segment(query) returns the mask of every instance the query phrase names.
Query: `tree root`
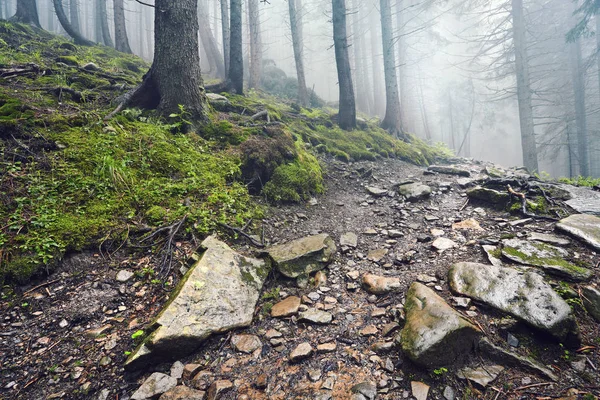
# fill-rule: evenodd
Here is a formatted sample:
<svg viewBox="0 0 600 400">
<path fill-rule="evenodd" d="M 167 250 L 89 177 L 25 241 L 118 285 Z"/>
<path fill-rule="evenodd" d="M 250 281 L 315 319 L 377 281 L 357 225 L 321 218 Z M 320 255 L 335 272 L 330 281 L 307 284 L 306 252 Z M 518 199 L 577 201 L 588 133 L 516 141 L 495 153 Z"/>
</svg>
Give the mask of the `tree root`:
<svg viewBox="0 0 600 400">
<path fill-rule="evenodd" d="M 264 243 L 264 235 L 261 239 L 261 241 L 256 240 L 255 238 L 243 231 L 248 227 L 249 223 L 247 223 L 245 227 L 241 229 L 239 228 L 233 227 L 227 224 L 223 223 L 219 223 L 219 225 L 228 229 L 234 232 L 235 233 L 239 234 L 249 240 L 252 245 L 258 248 L 262 248 L 266 247 Z"/>
<path fill-rule="evenodd" d="M 521 213 L 525 216 L 531 218 L 548 220 L 553 221 L 559 221 L 552 217 L 545 216 L 541 215 L 537 215 L 527 210 L 527 199 L 525 194 L 520 192 L 515 191 L 510 184 L 507 186 L 507 190 L 510 195 L 519 198 L 521 203 Z"/>
</svg>

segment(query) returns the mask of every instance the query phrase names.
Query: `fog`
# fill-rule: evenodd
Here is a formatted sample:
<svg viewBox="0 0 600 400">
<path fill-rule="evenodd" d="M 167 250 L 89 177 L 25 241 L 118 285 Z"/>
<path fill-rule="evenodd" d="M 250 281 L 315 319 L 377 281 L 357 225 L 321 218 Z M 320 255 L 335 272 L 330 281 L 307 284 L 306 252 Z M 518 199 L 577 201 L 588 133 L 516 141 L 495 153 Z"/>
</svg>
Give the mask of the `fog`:
<svg viewBox="0 0 600 400">
<path fill-rule="evenodd" d="M 528 110 L 532 115 L 539 170 L 554 177 L 579 175 L 586 171 L 581 161 L 582 148 L 588 152 L 588 175 L 600 177 L 599 88 L 598 45 L 593 25 L 574 41 L 566 41 L 567 34 L 579 21 L 574 2 L 562 0 L 524 0 L 521 48 L 515 40 L 514 8 L 521 1 L 477 0 L 423 1 L 415 0 L 391 0 L 394 38 L 403 130 L 431 142 L 443 142 L 460 156 L 492 161 L 505 166 L 524 165 L 521 138 L 524 127 L 522 114 Z M 385 94 L 379 1 L 346 0 L 349 50 L 358 113 L 363 118 L 382 118 L 385 111 Z M 306 86 L 330 106 L 335 107 L 338 97 L 336 62 L 333 45 L 331 0 L 295 0 L 301 17 Z M 296 78 L 296 69 L 291 37 L 288 0 L 259 1 L 260 34 L 262 45 L 263 79 L 272 83 L 274 71 L 283 71 L 290 78 Z M 126 21 L 130 45 L 134 53 L 151 62 L 153 49 L 153 8 L 132 0 L 125 0 Z M 200 0 L 208 15 L 200 17 L 200 24 L 209 24 L 214 38 L 222 54 L 221 9 L 219 0 Z M 98 42 L 96 25 L 95 0 L 81 0 L 77 3 L 82 35 Z M 38 10 L 42 28 L 65 35 L 56 18 L 51 0 L 38 0 Z M 525 89 L 518 90 L 517 79 L 524 72 L 517 70 L 515 56 L 518 50 L 523 52 L 529 83 Z M 202 71 L 207 82 L 214 82 L 217 74 L 207 52 L 201 49 Z M 244 2 L 244 51 L 247 58 L 249 52 L 248 9 Z M 15 1 L 5 1 L 0 6 L 3 18 L 15 13 Z M 113 1 L 107 1 L 107 19 L 112 22 Z M 531 105 L 520 110 L 519 102 Z M 63 1 L 66 12 L 70 1 Z M 111 34 L 114 38 L 114 26 L 110 23 Z M 530 96 L 529 103 L 523 101 L 524 96 Z"/>
</svg>

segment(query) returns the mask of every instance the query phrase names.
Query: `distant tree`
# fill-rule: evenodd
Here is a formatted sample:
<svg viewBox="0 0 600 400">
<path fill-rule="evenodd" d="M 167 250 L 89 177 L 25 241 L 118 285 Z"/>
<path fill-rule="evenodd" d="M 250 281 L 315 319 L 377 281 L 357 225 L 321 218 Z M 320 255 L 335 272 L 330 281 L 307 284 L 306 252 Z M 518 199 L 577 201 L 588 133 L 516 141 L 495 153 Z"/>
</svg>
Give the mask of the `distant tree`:
<svg viewBox="0 0 600 400">
<path fill-rule="evenodd" d="M 58 19 L 61 25 L 68 35 L 72 37 L 77 44 L 89 46 L 95 44 L 82 36 L 80 32 L 74 29 L 67 18 L 61 0 L 53 0 L 54 8 Z"/>
<path fill-rule="evenodd" d="M 383 50 L 384 66 L 384 74 L 386 93 L 386 110 L 384 119 L 381 123 L 381 127 L 397 137 L 402 137 L 402 128 L 401 113 L 396 70 L 395 47 L 395 40 L 393 36 L 392 16 L 391 9 L 390 0 L 380 0 L 380 6 Z"/>
<path fill-rule="evenodd" d="M 532 173 L 538 171 L 537 147 L 535 138 L 533 114 L 532 101 L 532 94 L 529 71 L 527 48 L 526 28 L 523 7 L 523 0 L 512 0 L 513 38 L 515 57 L 515 62 L 517 85 L 517 94 L 521 134 L 521 140 L 524 165 Z"/>
<path fill-rule="evenodd" d="M 231 83 L 232 89 L 239 94 L 243 94 L 244 69 L 243 62 L 242 31 L 242 0 L 230 0 L 230 56 L 229 58 L 230 62 L 228 74 L 228 79 Z"/>
<path fill-rule="evenodd" d="M 332 8 L 333 30 L 335 53 L 336 63 L 338 75 L 339 95 L 339 103 L 338 124 L 342 129 L 349 130 L 356 127 L 356 109 L 354 93 L 348 50 L 348 44 L 346 26 L 346 9 L 345 0 L 332 0 Z"/>
<path fill-rule="evenodd" d="M 230 55 L 230 28 L 229 5 L 229 0 L 219 0 L 221 5 L 222 35 L 223 50 L 224 60 L 224 65 L 225 75 L 229 77 Z"/>
<path fill-rule="evenodd" d="M 106 0 L 96 0 L 97 11 L 96 12 L 97 24 L 99 24 L 101 28 L 103 43 L 107 46 L 114 47 L 114 45 L 111 37 L 108 23 L 108 19 L 106 5 Z"/>
<path fill-rule="evenodd" d="M 15 15 L 11 19 L 12 21 L 24 23 L 33 25 L 41 29 L 36 2 L 35 0 L 17 0 L 17 7 Z"/>
<path fill-rule="evenodd" d="M 219 78 L 223 79 L 226 77 L 223 57 L 219 51 L 219 47 L 211 29 L 210 28 L 210 21 L 208 9 L 203 1 L 199 1 L 198 6 L 198 14 L 200 37 L 203 47 L 207 54 L 211 71 Z"/>
<path fill-rule="evenodd" d="M 298 103 L 303 106 L 308 106 L 309 102 L 308 92 L 306 86 L 306 81 L 304 68 L 303 55 L 302 21 L 301 14 L 302 10 L 297 5 L 301 4 L 301 0 L 288 0 L 292 42 L 294 54 L 297 75 L 298 85 Z"/>
<path fill-rule="evenodd" d="M 200 65 L 198 33 L 199 29 L 197 15 L 197 0 L 155 0 L 155 42 L 154 61 L 142 83 L 130 97 L 127 105 L 150 109 L 157 109 L 159 113 L 166 116 L 181 113 L 180 105 L 186 114 L 186 119 L 191 120 L 195 125 L 208 121 L 207 99 L 202 88 L 203 82 Z"/>
<path fill-rule="evenodd" d="M 260 87 L 260 81 L 262 73 L 262 46 L 260 22 L 260 17 L 258 5 L 258 0 L 247 0 L 248 6 L 248 22 L 250 34 L 249 85 L 250 88 L 256 88 Z"/>
<path fill-rule="evenodd" d="M 115 48 L 119 51 L 126 53 L 132 53 L 129 43 L 126 26 L 125 14 L 124 9 L 124 0 L 114 0 L 114 15 L 115 37 Z M 73 2 L 74 0 L 70 0 Z"/>
<path fill-rule="evenodd" d="M 81 32 L 79 17 L 79 13 L 78 0 L 70 0 L 69 3 L 69 12 L 70 22 L 73 27 L 76 31 Z"/>
</svg>

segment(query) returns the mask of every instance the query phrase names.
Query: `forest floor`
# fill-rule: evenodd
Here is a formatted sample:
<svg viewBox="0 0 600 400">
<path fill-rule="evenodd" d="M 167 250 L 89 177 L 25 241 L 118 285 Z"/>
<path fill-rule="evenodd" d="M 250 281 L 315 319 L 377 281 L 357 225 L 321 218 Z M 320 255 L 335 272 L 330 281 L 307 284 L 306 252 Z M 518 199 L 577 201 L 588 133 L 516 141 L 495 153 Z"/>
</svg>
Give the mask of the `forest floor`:
<svg viewBox="0 0 600 400">
<path fill-rule="evenodd" d="M 0 26 L 0 166 L 0 227 L 0 399 L 128 399 L 152 371 L 169 372 L 172 362 L 135 373 L 125 372 L 123 364 L 140 340 L 140 332 L 150 324 L 167 301 L 201 238 L 213 232 L 240 252 L 257 255 L 263 252 L 222 224 L 262 233 L 267 244 L 281 243 L 320 232 L 329 234 L 339 247 L 332 263 L 303 289 L 274 271 L 268 277 L 251 327 L 210 337 L 200 350 L 179 361 L 204 370 L 199 378 L 183 382 L 203 391 L 215 381 L 230 381 L 233 386 L 219 397 L 225 399 L 351 399 L 351 389 L 358 383 L 373 382 L 379 399 L 404 399 L 413 395 L 413 382 L 423 382 L 431 387 L 429 398 L 441 398 L 444 391 L 463 399 L 595 398 L 598 394 L 599 327 L 576 301 L 571 302 L 584 340 L 579 352 L 566 348 L 498 312 L 476 303 L 461 311 L 495 343 L 507 348 L 508 333 L 520 343 L 514 351 L 531 357 L 552 368 L 561 378 L 555 383 L 517 368 L 507 368 L 484 390 L 456 377 L 458 366 L 428 371 L 417 367 L 391 344 L 398 330 L 404 295 L 411 282 L 424 281 L 452 305 L 452 295 L 446 281 L 449 267 L 458 261 L 488 262 L 480 243 L 497 243 L 500 239 L 554 231 L 554 221 L 522 218 L 517 208 L 511 212 L 467 201 L 465 184 L 457 176 L 429 173 L 425 168 L 445 153 L 416 139 L 410 144 L 391 138 L 371 121 L 361 121 L 361 129 L 342 133 L 326 110 L 298 108 L 265 95 L 233 96 L 213 104 L 215 121 L 199 134 L 179 135 L 181 118 L 165 121 L 138 110 L 127 110 L 108 122 L 103 119 L 113 108 L 110 101 L 138 82 L 147 64 L 104 47 L 80 48 L 61 38 L 41 36 L 29 28 L 2 22 Z M 280 320 L 269 316 L 274 304 L 294 294 L 302 299 L 302 307 L 321 308 L 333 314 L 333 321 L 319 326 L 298 321 L 296 316 Z M 395 294 L 374 297 L 361 288 L 360 278 L 367 272 L 400 278 L 402 288 Z M 420 181 L 434 188 L 430 198 L 413 203 L 404 202 L 397 193 L 397 184 L 408 180 Z M 571 258 L 598 270 L 598 254 L 574 240 L 566 247 Z M 261 342 L 260 350 L 246 355 L 232 348 L 233 333 L 255 334 Z M 304 341 L 321 350 L 298 363 L 288 362 L 291 350 Z M 484 175 L 485 163 L 454 159 L 476 177 Z M 455 241 L 456 247 L 441 251 L 432 248 L 432 240 L 439 235 Z M 357 249 L 339 246 L 340 235 L 350 232 L 358 236 Z M 261 196 L 251 196 L 249 187 L 266 177 L 272 179 Z M 579 286 L 549 279 L 559 293 L 577 291 Z M 455 229 L 452 224 L 474 218 L 482 229 Z M 254 120 L 251 115 L 267 109 L 272 122 Z M 380 197 L 367 193 L 367 185 L 386 189 Z M 164 258 L 169 250 L 176 251 L 173 263 Z"/>
<path fill-rule="evenodd" d="M 362 382 L 377 382 L 380 399 L 409 398 L 413 380 L 431 385 L 430 398 L 440 398 L 448 385 L 462 399 L 582 398 L 585 393 L 597 395 L 599 326 L 577 304 L 573 305 L 583 336 L 583 352 L 570 352 L 554 341 L 541 338 L 540 334 L 518 323 L 502 330 L 507 317 L 482 305 L 471 305 L 469 318 L 477 323 L 491 340 L 506 348 L 507 331 L 519 340 L 518 352 L 550 366 L 560 377 L 558 383 L 517 368 L 506 368 L 485 391 L 455 377 L 455 368 L 426 371 L 414 365 L 396 349 L 385 348 L 384 353 L 373 351 L 373 344 L 393 341 L 396 316 L 392 310 L 401 306 L 406 288 L 424 275 L 435 278 L 436 292 L 452 303 L 446 279 L 449 267 L 458 261 L 488 262 L 479 242 L 482 238 L 491 241 L 514 236 L 523 237 L 531 232 L 552 233 L 554 222 L 533 220 L 520 221 L 521 216 L 466 202 L 465 191 L 457 182 L 457 177 L 439 174 L 424 175 L 425 169 L 395 159 L 347 164 L 324 157 L 326 192 L 308 204 L 270 207 L 264 219 L 265 237 L 269 243 L 284 242 L 320 232 L 328 233 L 338 242 L 341 235 L 349 231 L 358 234 L 358 247 L 343 253 L 339 251 L 321 279 L 302 290 L 293 281 L 273 273 L 267 281 L 251 327 L 235 332 L 258 335 L 263 349 L 250 355 L 237 352 L 230 343 L 231 333 L 214 336 L 197 352 L 182 360 L 183 364 L 198 363 L 208 373 L 204 381 L 188 383 L 201 389 L 215 380 L 230 380 L 235 388 L 219 398 L 278 399 L 350 398 L 353 385 Z M 125 373 L 122 366 L 128 351 L 133 349 L 135 332 L 153 319 L 170 294 L 139 272 L 152 266 L 149 256 L 120 254 L 81 253 L 68 257 L 59 269 L 44 280 L 20 289 L 20 294 L 2 303 L 2 396 L 7 399 L 90 398 L 126 399 L 152 371 L 170 371 L 171 362 L 137 374 Z M 284 319 L 271 318 L 268 312 L 274 302 L 291 295 L 301 296 L 304 304 L 331 311 L 335 319 L 327 325 L 300 324 L 295 317 Z M 419 180 L 435 189 L 431 199 L 407 204 L 395 196 L 372 197 L 364 188 L 368 185 L 388 189 L 405 180 Z M 376 297 L 361 289 L 358 277 L 367 272 L 401 278 L 403 289 L 397 294 Z M 299 363 L 289 363 L 288 354 L 301 342 L 333 345 L 327 352 L 320 352 Z M 598 262 L 597 254 L 573 240 L 567 249 L 589 265 Z M 432 231 L 456 241 L 458 247 L 440 252 L 431 247 Z M 452 224 L 472 218 L 478 221 L 482 230 L 455 230 Z M 115 280 L 116 272 L 124 266 L 137 272 L 126 284 Z M 243 239 L 224 238 L 243 252 L 253 253 Z M 369 260 L 369 252 L 385 248 L 386 254 L 378 261 Z M 482 170 L 484 166 L 473 162 L 467 166 L 474 174 Z M 402 236 L 389 239 L 391 229 L 400 231 Z M 193 243 L 181 243 L 183 248 L 193 248 Z"/>
</svg>

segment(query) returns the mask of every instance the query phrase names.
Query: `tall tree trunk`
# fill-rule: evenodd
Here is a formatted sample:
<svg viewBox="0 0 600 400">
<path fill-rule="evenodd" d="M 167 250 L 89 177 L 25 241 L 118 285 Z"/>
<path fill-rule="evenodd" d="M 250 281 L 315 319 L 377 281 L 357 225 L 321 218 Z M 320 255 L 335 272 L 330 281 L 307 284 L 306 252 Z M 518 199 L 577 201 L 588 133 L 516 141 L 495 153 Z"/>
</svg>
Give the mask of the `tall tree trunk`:
<svg viewBox="0 0 600 400">
<path fill-rule="evenodd" d="M 167 116 L 173 113 L 180 114 L 180 104 L 189 116 L 190 120 L 201 123 L 208 120 L 207 105 L 207 99 L 201 88 L 203 84 L 200 67 L 198 33 L 197 0 L 155 0 L 155 54 L 153 63 L 143 82 L 130 98 L 128 104 L 150 109 L 156 108 L 162 115 Z"/>
<path fill-rule="evenodd" d="M 72 37 L 76 43 L 81 45 L 92 46 L 94 43 L 86 39 L 77 31 L 71 26 L 64 11 L 61 0 L 53 0 L 53 2 L 56 14 L 61 25 L 68 35 Z"/>
<path fill-rule="evenodd" d="M 79 13 L 78 0 L 69 0 L 69 4 L 70 22 L 72 26 L 76 31 L 81 32 L 79 17 Z"/>
<path fill-rule="evenodd" d="M 405 19 L 406 6 L 404 0 L 396 0 L 396 28 L 397 36 L 396 40 L 397 46 L 397 60 L 398 72 L 397 70 L 399 89 L 400 103 L 403 128 L 408 132 L 415 133 L 412 118 L 408 109 L 409 101 L 408 90 L 407 69 L 405 63 L 406 56 Z"/>
<path fill-rule="evenodd" d="M 126 26 L 125 14 L 124 5 L 124 0 L 114 0 L 114 15 L 115 37 L 115 46 L 118 51 L 126 53 L 132 53 L 129 43 Z"/>
<path fill-rule="evenodd" d="M 226 76 L 229 76 L 230 56 L 230 32 L 229 9 L 229 0 L 219 0 L 221 5 L 222 35 L 223 50 L 224 60 L 224 67 Z"/>
<path fill-rule="evenodd" d="M 570 57 L 574 98 L 574 104 L 577 136 L 577 151 L 579 166 L 579 171 L 582 176 L 590 176 L 589 159 L 589 155 L 588 148 L 590 144 L 588 140 L 586 115 L 585 96 L 585 86 L 584 82 L 580 39 L 569 44 Z"/>
<path fill-rule="evenodd" d="M 352 45 L 354 60 L 354 68 L 354 81 L 356 84 L 356 91 L 358 95 L 357 102 L 357 108 L 362 112 L 368 114 L 369 112 L 367 98 L 364 94 L 366 93 L 364 81 L 363 82 L 364 61 L 361 57 L 361 46 L 360 39 L 363 35 L 360 31 L 360 24 L 361 14 L 360 12 L 362 1 L 352 0 L 352 7 L 354 11 L 352 15 L 352 24 L 353 36 Z"/>
<path fill-rule="evenodd" d="M 17 4 L 16 11 L 15 15 L 10 19 L 13 21 L 33 25 L 41 29 L 36 2 L 35 0 L 17 0 Z"/>
<path fill-rule="evenodd" d="M 114 45 L 110 33 L 108 22 L 107 10 L 106 5 L 106 0 L 97 0 L 100 22 L 102 31 L 102 35 L 103 41 L 105 45 L 110 47 L 114 47 Z"/>
<path fill-rule="evenodd" d="M 590 158 L 591 164 L 591 172 L 593 176 L 600 176 L 600 134 L 597 130 L 592 142 L 592 153 Z M 596 26 L 596 51 L 598 74 L 598 79 L 599 93 L 600 95 L 600 14 L 596 14 L 595 18 Z"/>
<path fill-rule="evenodd" d="M 203 47 L 206 53 L 210 68 L 215 73 L 218 78 L 225 79 L 225 68 L 223 62 L 223 57 L 220 52 L 214 36 L 210 28 L 210 20 L 208 8 L 206 8 L 206 4 L 201 1 L 198 6 L 198 12 L 200 35 Z"/>
<path fill-rule="evenodd" d="M 259 88 L 262 74 L 262 49 L 260 17 L 258 4 L 258 0 L 248 0 L 248 18 L 250 33 L 250 59 L 249 82 L 249 88 Z"/>
<path fill-rule="evenodd" d="M 381 23 L 384 65 L 384 75 L 386 91 L 386 110 L 384 119 L 381 123 L 381 127 L 397 137 L 402 137 L 402 126 L 400 105 L 396 72 L 396 64 L 392 22 L 390 0 L 380 0 Z"/>
<path fill-rule="evenodd" d="M 356 110 L 354 92 L 351 74 L 350 63 L 348 53 L 348 44 L 346 28 L 346 9 L 345 0 L 332 0 L 332 8 L 333 30 L 336 63 L 338 75 L 339 95 L 339 105 L 338 124 L 342 129 L 349 130 L 356 127 Z"/>
<path fill-rule="evenodd" d="M 300 36 L 301 28 L 299 28 L 299 23 L 301 26 L 301 21 L 299 18 L 297 4 L 298 0 L 288 0 L 290 21 L 291 32 L 298 84 L 298 103 L 305 107 L 309 105 L 309 101 L 304 69 L 303 54 L 303 38 Z"/>
<path fill-rule="evenodd" d="M 513 38 L 515 53 L 515 60 L 517 84 L 517 92 L 521 133 L 521 140 L 524 165 L 532 173 L 538 171 L 537 149 L 534 128 L 529 71 L 527 51 L 527 43 L 525 22 L 523 6 L 523 0 L 512 0 L 513 34 Z"/>
<path fill-rule="evenodd" d="M 378 51 L 380 47 L 379 44 L 378 25 L 379 25 L 376 11 L 374 7 L 370 14 L 370 29 L 371 49 L 372 71 L 373 84 L 374 114 L 379 116 L 384 115 L 385 107 L 382 95 L 384 91 L 381 78 L 381 70 L 380 63 L 381 57 Z"/>
<path fill-rule="evenodd" d="M 231 82 L 233 91 L 239 94 L 243 94 L 244 67 L 243 62 L 242 29 L 242 0 L 231 0 L 230 5 L 230 60 L 229 73 L 228 77 Z"/>
</svg>

